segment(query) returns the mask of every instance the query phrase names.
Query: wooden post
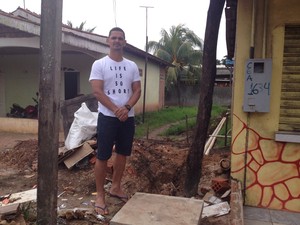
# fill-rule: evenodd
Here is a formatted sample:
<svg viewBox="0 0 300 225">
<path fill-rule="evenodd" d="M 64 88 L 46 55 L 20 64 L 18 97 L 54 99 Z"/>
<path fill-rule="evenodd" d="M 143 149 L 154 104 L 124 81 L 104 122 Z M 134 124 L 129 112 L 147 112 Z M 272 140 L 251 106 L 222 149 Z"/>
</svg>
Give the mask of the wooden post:
<svg viewBox="0 0 300 225">
<path fill-rule="evenodd" d="M 41 13 L 40 49 L 40 64 L 39 105 L 39 116 L 38 143 L 39 147 L 38 156 L 38 176 L 37 199 L 37 224 L 41 225 L 50 224 L 57 224 L 57 188 L 58 169 L 59 125 L 60 91 L 61 51 L 61 45 L 62 7 L 62 0 L 42 0 Z"/>
<path fill-rule="evenodd" d="M 228 126 L 228 120 L 229 112 L 227 112 L 226 115 L 225 132 L 225 138 L 224 145 L 226 148 L 227 144 L 227 140 Z"/>
<path fill-rule="evenodd" d="M 185 115 L 186 123 L 186 141 L 188 145 L 189 143 L 189 130 L 188 121 L 188 117 L 189 116 Z"/>
</svg>

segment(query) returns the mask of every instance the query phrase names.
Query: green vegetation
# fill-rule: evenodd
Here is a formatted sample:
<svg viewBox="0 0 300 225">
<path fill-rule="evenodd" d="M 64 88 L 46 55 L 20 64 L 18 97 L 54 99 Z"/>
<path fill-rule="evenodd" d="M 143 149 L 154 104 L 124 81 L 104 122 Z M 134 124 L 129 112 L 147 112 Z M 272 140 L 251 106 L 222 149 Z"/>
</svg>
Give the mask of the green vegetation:
<svg viewBox="0 0 300 225">
<path fill-rule="evenodd" d="M 167 71 L 166 82 L 166 92 L 172 92 L 173 88 L 176 91 L 178 103 L 178 107 L 182 105 L 181 99 L 181 86 L 186 82 L 190 84 L 195 84 L 199 80 L 201 72 L 202 57 L 203 49 L 203 40 L 196 35 L 193 31 L 181 24 L 170 28 L 169 32 L 163 28 L 161 31 L 161 38 L 158 42 L 154 41 L 150 41 L 148 44 L 150 52 L 153 52 L 154 55 L 172 64 L 174 67 L 169 67 Z"/>
<path fill-rule="evenodd" d="M 161 127 L 168 124 L 172 124 L 164 133 L 163 135 L 177 135 L 182 133 L 186 131 L 186 127 L 188 126 L 188 129 L 193 129 L 196 125 L 196 119 L 198 107 L 168 107 L 156 112 L 145 113 L 144 122 L 145 123 L 141 123 L 142 119 L 142 114 L 136 116 L 136 124 L 137 124 L 135 137 L 138 138 L 145 136 L 150 132 L 157 128 Z M 211 121 L 215 121 L 215 119 L 219 117 L 226 111 L 226 108 L 221 106 L 213 106 L 212 111 L 211 117 Z M 216 126 L 217 124 L 212 124 L 212 126 Z M 217 123 L 220 121 L 215 122 Z"/>
</svg>

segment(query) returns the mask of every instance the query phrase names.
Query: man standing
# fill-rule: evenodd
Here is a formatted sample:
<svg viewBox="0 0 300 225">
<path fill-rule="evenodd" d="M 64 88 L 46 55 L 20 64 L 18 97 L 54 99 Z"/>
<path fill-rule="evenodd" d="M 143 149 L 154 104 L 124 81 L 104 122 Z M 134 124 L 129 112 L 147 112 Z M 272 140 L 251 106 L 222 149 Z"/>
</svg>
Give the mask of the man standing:
<svg viewBox="0 0 300 225">
<path fill-rule="evenodd" d="M 115 146 L 116 156 L 113 165 L 113 172 L 112 185 L 109 192 L 110 196 L 118 198 L 125 202 L 129 199 L 121 187 L 121 181 L 126 163 L 126 157 L 130 156 L 135 129 L 134 120 L 134 111 L 133 107 L 141 96 L 141 85 L 138 67 L 134 62 L 123 57 L 123 49 L 126 44 L 125 35 L 124 31 L 120 27 L 115 27 L 110 30 L 107 42 L 110 48 L 109 55 L 97 60 L 93 64 L 89 80 L 94 94 L 98 101 L 98 113 L 99 111 L 97 130 L 97 141 L 98 145 L 97 154 L 97 158 L 95 166 L 95 172 L 97 195 L 95 203 L 95 211 L 103 216 L 109 214 L 108 208 L 105 202 L 105 194 L 104 185 L 106 176 L 107 160 L 111 157 L 114 144 Z"/>
</svg>

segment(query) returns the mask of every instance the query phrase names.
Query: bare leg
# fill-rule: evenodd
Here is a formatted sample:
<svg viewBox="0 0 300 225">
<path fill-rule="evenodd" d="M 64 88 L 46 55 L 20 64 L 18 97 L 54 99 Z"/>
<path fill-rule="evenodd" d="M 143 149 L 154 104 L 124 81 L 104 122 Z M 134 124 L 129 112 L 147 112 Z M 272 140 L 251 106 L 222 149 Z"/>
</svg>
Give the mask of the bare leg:
<svg viewBox="0 0 300 225">
<path fill-rule="evenodd" d="M 113 169 L 113 174 L 112 185 L 110 191 L 111 194 L 121 196 L 126 196 L 121 187 L 121 182 L 125 168 L 126 164 L 126 156 L 120 154 L 116 154 L 115 161 L 114 159 L 113 165 L 114 171 Z"/>
<path fill-rule="evenodd" d="M 109 213 L 105 203 L 105 193 L 104 186 L 105 182 L 107 165 L 107 161 L 106 160 L 102 160 L 96 159 L 95 168 L 95 173 L 96 187 L 97 195 L 95 203 L 95 208 L 96 212 L 103 215 L 107 215 Z"/>
</svg>

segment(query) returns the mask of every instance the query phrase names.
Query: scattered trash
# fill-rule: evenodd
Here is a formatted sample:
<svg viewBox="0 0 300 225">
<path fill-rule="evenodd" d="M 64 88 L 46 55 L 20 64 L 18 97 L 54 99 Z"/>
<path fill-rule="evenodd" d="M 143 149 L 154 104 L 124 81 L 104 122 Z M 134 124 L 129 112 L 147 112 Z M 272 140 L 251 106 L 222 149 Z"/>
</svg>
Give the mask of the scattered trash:
<svg viewBox="0 0 300 225">
<path fill-rule="evenodd" d="M 202 218 L 208 217 L 212 217 L 212 216 L 216 217 L 228 214 L 230 211 L 230 207 L 228 203 L 229 202 L 221 202 L 216 204 L 204 207 L 202 213 Z"/>
<path fill-rule="evenodd" d="M 96 135 L 97 129 L 97 125 L 98 113 L 95 112 L 91 112 L 87 106 L 86 103 L 82 103 L 80 108 L 74 113 L 74 119 L 69 131 L 69 132 L 65 141 L 65 147 L 70 150 L 71 149 L 77 148 L 85 141 L 90 139 L 94 136 Z"/>
<path fill-rule="evenodd" d="M 0 196 L 0 201 L 4 201 L 3 200 L 8 198 L 12 195 L 11 194 L 7 194 L 7 195 Z"/>
<path fill-rule="evenodd" d="M 32 175 L 26 175 L 23 177 L 27 178 L 31 178 L 35 176 L 35 174 L 30 174 Z"/>
<path fill-rule="evenodd" d="M 219 163 L 220 165 L 220 166 L 223 171 L 227 171 L 230 170 L 231 164 L 230 160 L 228 159 L 222 159 L 222 161 L 221 159 Z"/>
<path fill-rule="evenodd" d="M 105 221 L 105 217 L 99 214 L 98 215 L 97 213 L 96 218 L 101 221 Z"/>
<path fill-rule="evenodd" d="M 57 196 L 59 198 L 60 197 L 65 193 L 67 192 L 65 191 L 64 191 Z"/>
<path fill-rule="evenodd" d="M 221 199 L 224 199 L 229 197 L 231 192 L 231 189 L 228 189 L 221 197 Z"/>
<path fill-rule="evenodd" d="M 58 216 L 59 218 L 63 218 L 67 220 L 77 219 L 81 220 L 85 218 L 86 215 L 90 215 L 93 214 L 92 210 L 89 208 L 76 208 L 72 209 L 58 209 Z"/>
<path fill-rule="evenodd" d="M 7 205 L 9 202 L 10 201 L 9 198 L 4 199 L 2 201 L 2 205 Z"/>
<path fill-rule="evenodd" d="M 219 198 L 215 196 L 214 195 L 213 193 L 209 192 L 208 193 L 207 192 L 203 198 L 204 201 L 210 204 L 217 204 L 222 202 L 223 201 Z"/>
<path fill-rule="evenodd" d="M 16 202 L 16 201 L 22 199 L 19 197 L 15 198 L 9 197 L 11 198 L 7 198 L 3 200 L 2 199 L 2 203 L 1 201 L 2 205 L 4 205 L 4 206 L 8 204 Z"/>
<path fill-rule="evenodd" d="M 111 187 L 112 183 L 110 182 L 108 182 L 108 183 L 104 185 L 104 189 L 108 192 Z"/>
<path fill-rule="evenodd" d="M 65 209 L 66 208 L 66 204 L 61 204 L 59 207 L 59 209 Z"/>
</svg>

